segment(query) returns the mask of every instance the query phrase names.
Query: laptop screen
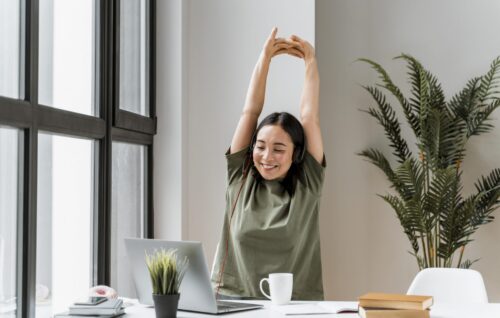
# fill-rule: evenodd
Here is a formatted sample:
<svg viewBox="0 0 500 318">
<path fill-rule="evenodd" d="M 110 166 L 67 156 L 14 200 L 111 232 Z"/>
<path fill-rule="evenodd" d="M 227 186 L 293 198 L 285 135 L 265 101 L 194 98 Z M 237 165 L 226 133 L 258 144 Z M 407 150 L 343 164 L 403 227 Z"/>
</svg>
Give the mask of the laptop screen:
<svg viewBox="0 0 500 318">
<path fill-rule="evenodd" d="M 127 238 L 125 241 L 127 255 L 131 265 L 133 278 L 140 304 L 144 304 L 153 305 L 151 279 L 145 261 L 145 253 L 152 254 L 155 250 L 166 249 L 175 249 L 179 258 L 187 257 L 189 261 L 189 265 L 180 287 L 179 309 L 184 310 L 213 313 L 217 313 L 217 305 L 214 293 L 211 286 L 209 273 L 201 242 L 189 241 L 171 241 L 151 239 L 137 239 Z"/>
</svg>

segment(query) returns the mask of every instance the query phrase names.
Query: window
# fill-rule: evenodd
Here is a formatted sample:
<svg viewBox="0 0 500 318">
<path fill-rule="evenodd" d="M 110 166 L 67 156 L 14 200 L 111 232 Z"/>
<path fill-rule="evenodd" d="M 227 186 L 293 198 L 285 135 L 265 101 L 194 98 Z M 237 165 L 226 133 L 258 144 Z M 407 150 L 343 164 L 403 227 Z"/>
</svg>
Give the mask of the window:
<svg viewBox="0 0 500 318">
<path fill-rule="evenodd" d="M 125 294 L 132 291 L 128 269 L 123 263 L 123 236 L 152 237 L 152 163 L 153 137 L 156 132 L 154 93 L 154 23 L 155 0 L 114 0 L 108 1 L 86 0 L 0 0 L 0 175 L 0 317 L 48 317 L 65 310 L 69 304 L 87 293 L 90 286 L 100 284 L 112 285 Z"/>
<path fill-rule="evenodd" d="M 93 109 L 96 104 L 94 100 L 95 70 L 96 37 L 94 33 L 94 27 L 96 19 L 95 0 L 73 0 L 69 1 L 53 0 L 40 0 L 39 19 L 40 23 L 39 34 L 39 103 L 45 105 L 93 116 L 99 113 Z"/>
<path fill-rule="evenodd" d="M 112 151 L 113 162 L 112 169 L 112 212 L 111 249 L 112 253 L 111 258 L 111 285 L 114 286 L 119 294 L 128 297 L 136 297 L 135 290 L 131 279 L 132 275 L 126 256 L 124 241 L 123 239 L 129 237 L 141 238 L 145 237 L 145 220 L 144 216 L 147 209 L 147 188 L 146 184 L 147 160 L 146 146 L 117 142 L 113 142 Z"/>
<path fill-rule="evenodd" d="M 122 0 L 120 3 L 120 35 L 119 39 L 120 45 L 120 93 L 119 98 L 120 104 L 120 108 L 144 116 L 149 116 L 147 84 L 147 67 L 146 63 L 148 62 L 147 53 L 148 48 L 146 44 L 147 38 L 147 13 L 145 0 Z"/>
<path fill-rule="evenodd" d="M 37 289 L 40 293 L 37 297 L 37 317 L 51 317 L 56 313 L 65 311 L 72 302 L 87 295 L 89 288 L 92 284 L 93 256 L 92 250 L 94 205 L 94 146 L 94 141 L 40 133 L 38 140 L 38 181 L 37 212 L 37 267 L 36 271 Z"/>
<path fill-rule="evenodd" d="M 16 309 L 16 281 L 18 273 L 17 270 L 17 241 L 18 213 L 22 210 L 18 199 L 20 192 L 20 162 L 22 162 L 22 156 L 20 144 L 22 144 L 22 135 L 19 130 L 0 126 L 0 177 L 0 218 L 0 313 L 0 317 L 15 317 Z"/>
<path fill-rule="evenodd" d="M 0 1 L 0 88 L 0 95 L 5 97 L 20 98 L 20 58 L 21 54 L 20 50 L 21 44 L 20 42 L 21 38 L 20 33 L 21 9 L 20 0 L 12 0 L 8 1 Z"/>
<path fill-rule="evenodd" d="M 154 69 L 155 59 L 154 55 L 155 47 L 155 41 L 151 41 L 154 36 L 154 15 L 149 14 L 154 11 L 154 1 L 140 0 L 121 0 L 116 2 L 118 15 L 119 33 L 115 39 L 115 45 L 119 50 L 118 58 L 114 62 L 114 66 L 117 71 L 115 76 L 119 78 L 114 98 L 118 106 L 114 111 L 114 123 L 116 127 L 148 134 L 156 134 L 156 124 L 154 102 L 154 85 L 151 85 L 155 77 Z"/>
</svg>

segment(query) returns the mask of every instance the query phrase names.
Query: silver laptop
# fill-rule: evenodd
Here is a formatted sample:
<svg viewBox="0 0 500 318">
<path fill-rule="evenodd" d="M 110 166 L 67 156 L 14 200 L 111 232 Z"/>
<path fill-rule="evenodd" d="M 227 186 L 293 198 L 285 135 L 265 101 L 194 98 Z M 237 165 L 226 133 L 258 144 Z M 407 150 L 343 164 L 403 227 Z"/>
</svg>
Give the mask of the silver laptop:
<svg viewBox="0 0 500 318">
<path fill-rule="evenodd" d="M 240 303 L 232 301 L 224 301 L 216 300 L 214 292 L 211 285 L 205 257 L 202 248 L 201 242 L 187 241 L 171 241 L 147 239 L 131 239 L 127 238 L 125 241 L 128 259 L 130 260 L 133 276 L 139 302 L 143 304 L 153 305 L 151 280 L 145 262 L 145 252 L 150 254 L 156 250 L 162 249 L 176 249 L 179 258 L 187 257 L 189 261 L 189 266 L 180 287 L 180 291 L 179 310 L 191 311 L 215 314 L 262 308 L 264 306 L 257 304 Z"/>
</svg>

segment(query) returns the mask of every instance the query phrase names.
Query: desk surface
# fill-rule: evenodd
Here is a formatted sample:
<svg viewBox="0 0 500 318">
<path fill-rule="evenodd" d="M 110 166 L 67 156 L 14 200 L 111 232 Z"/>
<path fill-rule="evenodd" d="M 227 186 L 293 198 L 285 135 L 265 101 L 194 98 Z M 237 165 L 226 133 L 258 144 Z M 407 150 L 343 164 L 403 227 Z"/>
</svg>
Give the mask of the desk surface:
<svg viewBox="0 0 500 318">
<path fill-rule="evenodd" d="M 500 318 L 500 303 L 490 303 L 488 304 L 436 304 L 431 307 L 431 318 Z M 291 318 L 332 318 L 336 317 L 349 318 L 359 318 L 358 314 L 328 314 L 298 315 L 288 316 L 279 311 L 268 301 L 248 301 L 254 303 L 259 303 L 264 305 L 263 309 L 254 310 L 217 316 L 214 315 L 179 311 L 177 315 L 178 318 L 209 317 L 220 317 L 227 318 L 231 317 L 240 318 L 254 318 L 258 317 L 273 318 L 282 318 L 286 317 Z M 154 308 L 141 305 L 136 305 L 126 308 L 126 317 L 129 318 L 155 318 Z M 316 304 L 319 302 L 294 302 L 292 303 Z M 333 304 L 336 302 L 325 302 Z"/>
</svg>

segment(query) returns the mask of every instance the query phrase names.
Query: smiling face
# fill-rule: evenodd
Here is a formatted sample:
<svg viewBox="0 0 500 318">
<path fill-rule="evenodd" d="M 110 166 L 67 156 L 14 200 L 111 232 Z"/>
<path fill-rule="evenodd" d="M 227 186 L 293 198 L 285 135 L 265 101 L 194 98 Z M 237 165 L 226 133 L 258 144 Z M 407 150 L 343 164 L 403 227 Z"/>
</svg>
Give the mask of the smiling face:
<svg viewBox="0 0 500 318">
<path fill-rule="evenodd" d="M 255 166 L 262 177 L 266 180 L 272 180 L 284 178 L 292 165 L 294 145 L 290 136 L 280 125 L 266 125 L 261 128 L 258 133 L 253 151 L 253 161 Z"/>
</svg>

